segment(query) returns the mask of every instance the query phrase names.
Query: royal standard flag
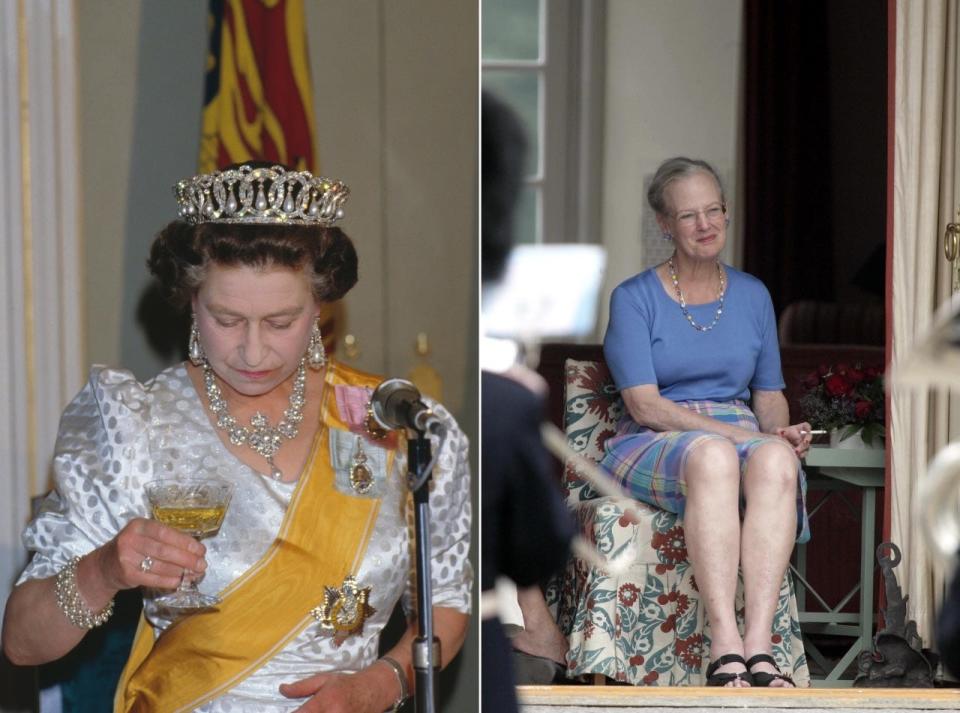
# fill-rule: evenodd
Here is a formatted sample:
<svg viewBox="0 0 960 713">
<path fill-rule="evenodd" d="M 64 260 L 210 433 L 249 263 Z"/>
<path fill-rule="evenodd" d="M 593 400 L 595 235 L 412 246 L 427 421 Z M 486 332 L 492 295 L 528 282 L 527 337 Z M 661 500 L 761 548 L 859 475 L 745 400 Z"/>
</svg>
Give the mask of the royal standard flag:
<svg viewBox="0 0 960 713">
<path fill-rule="evenodd" d="M 229 165 L 249 160 L 265 160 L 316 173 L 314 118 L 303 0 L 209 0 L 209 52 L 207 57 L 199 168 L 201 173 L 208 173 Z M 342 305 L 324 304 L 321 314 L 321 327 L 327 352 L 334 350 L 343 318 Z"/>
<path fill-rule="evenodd" d="M 296 168 L 316 171 L 313 110 L 303 0 L 210 0 L 209 28 L 210 48 L 207 60 L 199 171 L 206 173 L 231 164 L 253 159 L 273 161 Z"/>
</svg>

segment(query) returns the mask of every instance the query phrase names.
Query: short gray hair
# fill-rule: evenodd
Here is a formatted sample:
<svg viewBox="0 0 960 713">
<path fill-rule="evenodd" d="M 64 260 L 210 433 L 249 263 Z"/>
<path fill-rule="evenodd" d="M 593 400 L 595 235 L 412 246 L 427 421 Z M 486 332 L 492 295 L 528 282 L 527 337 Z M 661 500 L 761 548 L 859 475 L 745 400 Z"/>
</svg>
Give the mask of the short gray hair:
<svg viewBox="0 0 960 713">
<path fill-rule="evenodd" d="M 664 194 L 668 185 L 674 181 L 698 173 L 705 173 L 713 177 L 716 182 L 720 192 L 721 202 L 726 203 L 722 181 L 714 168 L 705 161 L 680 156 L 668 159 L 659 166 L 647 191 L 647 199 L 649 204 L 658 215 L 668 215 Z"/>
</svg>

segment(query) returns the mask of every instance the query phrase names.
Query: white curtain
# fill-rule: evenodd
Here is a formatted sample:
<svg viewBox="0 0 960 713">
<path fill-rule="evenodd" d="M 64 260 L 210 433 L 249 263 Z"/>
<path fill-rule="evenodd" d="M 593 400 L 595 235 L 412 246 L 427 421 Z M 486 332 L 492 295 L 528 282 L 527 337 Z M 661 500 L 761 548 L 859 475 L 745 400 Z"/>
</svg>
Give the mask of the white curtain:
<svg viewBox="0 0 960 713">
<path fill-rule="evenodd" d="M 26 559 L 19 535 L 30 513 L 30 498 L 47 490 L 49 462 L 61 410 L 82 383 L 84 358 L 81 337 L 82 308 L 77 173 L 76 64 L 74 53 L 74 10 L 72 0 L 0 0 L 0 394 L 0 608 L 5 604 L 11 585 Z M 0 668 L 0 710 L 17 710 L 17 693 L 34 685 L 29 672 Z"/>
<path fill-rule="evenodd" d="M 955 176 L 957 49 L 957 0 L 901 0 L 896 3 L 896 55 L 893 200 L 894 213 L 892 297 L 893 361 L 902 360 L 930 325 L 936 309 L 950 296 L 949 267 L 942 255 L 943 230 L 956 211 Z M 909 597 L 908 617 L 916 620 L 925 645 L 932 645 L 936 609 L 942 595 L 944 577 L 927 550 L 914 518 L 918 489 L 930 459 L 951 437 L 947 393 L 925 393 L 897 388 L 892 395 L 890 432 L 891 466 L 891 538 L 902 550 L 903 560 L 896 571 L 901 588 Z"/>
</svg>

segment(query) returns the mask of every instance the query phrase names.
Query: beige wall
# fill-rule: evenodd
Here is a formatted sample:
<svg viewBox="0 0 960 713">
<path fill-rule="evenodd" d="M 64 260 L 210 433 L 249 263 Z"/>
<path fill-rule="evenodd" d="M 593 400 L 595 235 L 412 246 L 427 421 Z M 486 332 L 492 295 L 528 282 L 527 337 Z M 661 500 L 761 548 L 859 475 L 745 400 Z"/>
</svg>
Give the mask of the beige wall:
<svg viewBox="0 0 960 713">
<path fill-rule="evenodd" d="M 135 94 L 140 5 L 123 0 L 107 0 L 103 2 L 85 3 L 77 8 L 78 96 L 81 161 L 81 212 L 86 271 L 85 293 L 86 301 L 85 338 L 88 363 L 114 363 L 119 363 L 123 281 L 120 277 L 124 255 L 123 242 L 127 188 L 129 181 L 133 132 L 133 102 Z"/>
<path fill-rule="evenodd" d="M 477 429 L 477 157 L 477 6 L 475 0 L 307 0 L 307 19 L 321 171 L 346 181 L 353 190 L 342 226 L 355 241 L 360 257 L 360 283 L 346 298 L 348 330 L 358 336 L 361 353 L 354 363 L 362 369 L 403 377 L 413 363 L 416 332 L 427 331 L 433 351 L 431 359 L 444 381 L 444 399 L 475 444 Z M 144 264 L 151 236 L 176 214 L 170 186 L 196 169 L 206 45 L 206 2 L 186 1 L 77 0 L 80 131 L 85 262 L 85 326 L 87 361 L 124 365 L 145 379 L 172 360 L 150 348 L 137 319 L 149 281 Z M 476 619 L 464 653 L 444 677 L 442 711 L 477 710 Z"/>
<path fill-rule="evenodd" d="M 427 332 L 432 348 L 431 362 L 444 378 L 444 402 L 460 415 L 475 396 L 476 328 L 476 243 L 477 99 L 476 4 L 470 1 L 421 0 L 415 3 L 337 1 L 309 4 L 308 13 L 321 169 L 344 179 L 353 188 L 344 227 L 353 238 L 360 254 L 361 281 L 347 299 L 348 330 L 357 336 L 360 347 L 358 366 L 379 373 L 404 376 L 413 364 L 416 333 Z"/>
<path fill-rule="evenodd" d="M 143 380 L 170 363 L 173 354 L 158 355 L 147 343 L 137 318 L 149 280 L 144 264 L 151 239 L 177 213 L 170 186 L 196 169 L 206 41 L 205 4 L 178 0 L 168 3 L 103 0 L 77 3 L 82 228 L 86 266 L 86 337 L 88 362 L 126 366 Z"/>
<path fill-rule="evenodd" d="M 673 3 L 656 0 L 608 0 L 606 34 L 607 41 L 603 162 L 602 241 L 608 252 L 608 268 L 601 302 L 606 303 L 613 287 L 645 266 L 642 234 L 651 212 L 646 204 L 644 180 L 649 178 L 663 159 L 679 154 L 710 161 L 726 181 L 727 197 L 733 212 L 730 238 L 737 242 L 737 158 L 740 96 L 742 17 L 741 0 L 681 0 Z M 607 308 L 604 304 L 598 327 L 598 340 L 605 329 Z M 729 244 L 724 258 L 735 262 L 736 246 Z"/>
</svg>

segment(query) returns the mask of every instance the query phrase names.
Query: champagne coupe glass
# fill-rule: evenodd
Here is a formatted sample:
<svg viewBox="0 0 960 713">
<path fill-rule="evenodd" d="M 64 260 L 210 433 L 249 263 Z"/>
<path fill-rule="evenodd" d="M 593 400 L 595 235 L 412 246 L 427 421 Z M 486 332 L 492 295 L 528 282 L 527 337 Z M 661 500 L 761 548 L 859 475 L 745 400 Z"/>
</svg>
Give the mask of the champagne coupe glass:
<svg viewBox="0 0 960 713">
<path fill-rule="evenodd" d="M 233 492 L 233 485 L 221 479 L 209 478 L 208 479 L 158 480 L 148 483 L 145 488 L 152 512 L 153 519 L 191 535 L 198 540 L 216 534 L 222 523 Z M 215 607 L 221 600 L 218 596 L 201 593 L 197 588 L 195 579 L 187 576 L 188 571 L 184 570 L 180 583 L 176 591 L 157 597 L 156 603 L 171 609 L 201 609 Z"/>
</svg>

